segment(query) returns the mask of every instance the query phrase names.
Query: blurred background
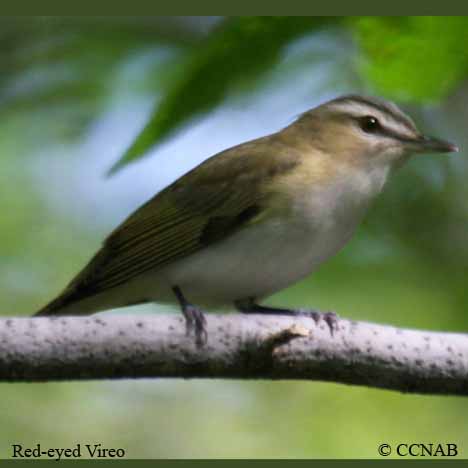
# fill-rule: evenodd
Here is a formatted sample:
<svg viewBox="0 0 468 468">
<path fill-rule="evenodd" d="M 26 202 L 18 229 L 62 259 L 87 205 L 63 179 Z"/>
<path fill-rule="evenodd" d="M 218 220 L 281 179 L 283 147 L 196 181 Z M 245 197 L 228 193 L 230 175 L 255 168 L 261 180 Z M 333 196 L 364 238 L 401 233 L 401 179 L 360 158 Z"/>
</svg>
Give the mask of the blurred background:
<svg viewBox="0 0 468 468">
<path fill-rule="evenodd" d="M 412 115 L 422 130 L 459 144 L 460 154 L 416 156 L 393 179 L 350 244 L 312 277 L 271 298 L 269 303 L 334 310 L 344 317 L 425 329 L 463 332 L 468 330 L 467 264 L 468 260 L 468 48 L 468 18 L 462 17 L 223 17 L 1 18 L 0 29 L 0 315 L 28 316 L 59 292 L 97 249 L 105 235 L 145 200 L 209 156 L 232 145 L 281 129 L 301 112 L 340 94 L 354 92 L 377 95 L 394 100 Z M 64 447 L 88 443 L 125 449 L 128 458 L 292 457 L 377 457 L 378 443 L 457 443 L 462 457 L 468 456 L 468 402 L 463 398 L 405 395 L 388 391 L 313 382 L 253 382 L 231 381 L 128 380 L 118 381 L 0 385 L 0 457 L 9 457 L 12 443 Z M 154 313 L 162 308 L 153 305 L 132 308 L 135 313 Z"/>
</svg>

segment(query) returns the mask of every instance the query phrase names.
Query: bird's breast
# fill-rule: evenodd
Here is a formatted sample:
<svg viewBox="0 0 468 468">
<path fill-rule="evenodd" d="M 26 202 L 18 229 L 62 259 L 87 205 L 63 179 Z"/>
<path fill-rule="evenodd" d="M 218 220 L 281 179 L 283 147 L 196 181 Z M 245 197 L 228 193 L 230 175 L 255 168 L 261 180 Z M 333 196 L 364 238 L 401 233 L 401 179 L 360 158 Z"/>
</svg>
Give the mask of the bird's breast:
<svg viewBox="0 0 468 468">
<path fill-rule="evenodd" d="M 250 297 L 264 297 L 285 288 L 310 274 L 325 260 L 339 250 L 349 238 L 352 233 L 351 228 L 336 225 L 333 229 L 325 223 L 312 223 L 304 217 L 281 216 L 268 219 L 237 232 L 228 238 L 210 246 L 205 249 L 178 262 L 167 269 L 164 275 L 170 283 L 179 285 L 188 295 L 203 304 L 227 303 Z"/>
<path fill-rule="evenodd" d="M 281 191 L 271 198 L 268 214 L 258 221 L 188 257 L 176 262 L 158 274 L 157 282 L 166 282 L 168 286 L 177 284 L 192 301 L 204 304 L 229 303 L 239 299 L 264 297 L 289 286 L 313 272 L 320 264 L 339 251 L 350 238 L 363 215 L 373 194 L 381 189 L 377 185 L 371 186 L 368 179 L 348 179 L 325 184 L 287 185 L 288 189 Z"/>
<path fill-rule="evenodd" d="M 388 167 L 362 168 L 357 169 L 346 165 L 341 166 L 335 165 L 328 167 L 323 164 L 303 165 L 303 172 L 295 174 L 283 185 L 288 188 L 284 191 L 283 196 L 288 199 L 288 205 L 294 219 L 301 220 L 314 231 L 327 232 L 354 229 L 368 209 L 370 203 L 381 191 L 387 179 L 388 173 Z"/>
</svg>

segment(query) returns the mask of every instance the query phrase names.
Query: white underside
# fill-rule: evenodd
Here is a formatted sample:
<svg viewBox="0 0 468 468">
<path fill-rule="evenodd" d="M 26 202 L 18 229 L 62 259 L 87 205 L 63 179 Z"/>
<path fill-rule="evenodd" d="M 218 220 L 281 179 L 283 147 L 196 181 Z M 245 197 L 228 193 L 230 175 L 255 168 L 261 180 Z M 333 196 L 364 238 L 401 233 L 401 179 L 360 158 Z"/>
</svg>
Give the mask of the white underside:
<svg viewBox="0 0 468 468">
<path fill-rule="evenodd" d="M 238 233 L 226 240 L 179 261 L 161 270 L 142 275 L 124 285 L 88 300 L 90 308 L 101 308 L 118 307 L 126 304 L 151 301 L 158 302 L 174 302 L 175 298 L 171 288 L 177 285 L 190 302 L 207 307 L 229 304 L 241 299 L 266 297 L 305 277 L 316 269 L 321 263 L 340 249 L 350 237 L 353 231 L 316 232 L 273 220 L 269 222 Z M 76 303 L 77 311 L 81 307 Z"/>
<path fill-rule="evenodd" d="M 123 285 L 73 305 L 77 313 L 93 312 L 140 302 L 175 302 L 172 286 L 178 285 L 189 302 L 206 307 L 226 305 L 247 298 L 263 298 L 292 284 L 314 272 L 321 263 L 341 249 L 350 238 L 365 212 L 373 193 L 369 194 L 363 190 L 379 193 L 387 176 L 385 171 L 373 186 L 366 187 L 363 181 L 355 180 L 355 186 L 363 189 L 351 191 L 347 185 L 331 186 L 326 192 L 322 187 L 319 193 L 304 193 L 295 203 L 288 217 L 273 217 L 243 230 L 220 242 L 157 271 L 146 273 Z"/>
<path fill-rule="evenodd" d="M 319 264 L 342 247 L 349 237 L 350 233 L 331 236 L 324 233 L 314 233 L 304 227 L 273 220 L 239 233 L 222 243 L 185 259 L 149 279 L 165 286 L 178 285 L 187 297 L 193 302 L 208 305 L 226 304 L 240 299 L 264 297 L 282 289 L 306 276 L 316 269 Z"/>
</svg>

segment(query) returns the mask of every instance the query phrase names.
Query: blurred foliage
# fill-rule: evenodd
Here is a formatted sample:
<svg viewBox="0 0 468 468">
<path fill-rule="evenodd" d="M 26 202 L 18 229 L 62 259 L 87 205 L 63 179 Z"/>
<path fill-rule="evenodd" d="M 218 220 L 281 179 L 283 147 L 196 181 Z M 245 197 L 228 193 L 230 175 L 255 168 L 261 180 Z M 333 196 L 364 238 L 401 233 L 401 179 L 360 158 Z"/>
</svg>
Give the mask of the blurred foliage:
<svg viewBox="0 0 468 468">
<path fill-rule="evenodd" d="M 232 87 L 249 79 L 260 80 L 263 74 L 279 56 L 282 49 L 298 37 L 327 26 L 343 23 L 339 17 L 243 17 L 227 20 L 191 52 L 161 101 L 153 112 L 144 128 L 121 159 L 111 168 L 111 173 L 139 158 L 193 117 L 218 105 Z M 468 40 L 468 18 L 459 17 L 358 17 L 345 23 L 354 34 L 361 49 L 363 71 L 377 91 L 402 100 L 419 102 L 430 100 L 435 101 L 447 95 L 468 75 L 468 55 L 466 51 Z"/>
<path fill-rule="evenodd" d="M 0 70 L 9 70 L 0 76 L 0 84 L 6 91 L 0 96 L 3 112 L 11 105 L 22 111 L 39 106 L 45 99 L 50 106 L 55 103 L 73 105 L 84 124 L 93 109 L 97 109 L 112 75 L 115 63 L 139 47 L 169 45 L 183 53 L 167 65 L 167 76 L 161 76 L 161 69 L 148 70 L 147 84 L 162 95 L 143 129 L 117 163 L 111 168 L 110 173 L 139 158 L 195 117 L 220 105 L 233 90 L 250 89 L 252 81 L 260 81 L 288 45 L 302 36 L 338 25 L 353 36 L 359 49 L 359 65 L 371 89 L 388 97 L 410 102 L 435 102 L 447 96 L 468 74 L 468 19 L 464 17 L 422 17 L 353 17 L 344 21 L 339 17 L 237 17 L 223 20 L 206 35 L 182 27 L 175 21 L 110 18 L 104 25 L 98 20 L 51 18 L 32 19 L 27 22 L 20 20 L 3 20 L 0 40 L 4 45 Z M 11 89 L 5 81 L 24 69 L 42 71 L 41 83 L 31 87 L 25 76 Z"/>
<path fill-rule="evenodd" d="M 428 101 L 436 102 L 450 93 L 468 76 L 468 17 L 420 17 L 366 17 L 358 18 L 350 23 L 356 34 L 358 44 L 361 48 L 363 73 L 372 81 L 377 91 L 390 97 L 405 101 L 421 102 Z"/>
<path fill-rule="evenodd" d="M 253 79 L 258 80 L 279 58 L 281 50 L 292 41 L 306 33 L 337 21 L 335 17 L 242 17 L 228 20 L 212 32 L 206 40 L 192 51 L 186 61 L 182 64 L 178 75 L 153 113 L 145 127 L 118 163 L 111 170 L 111 174 L 128 163 L 141 157 L 152 147 L 158 143 L 191 118 L 220 104 L 233 87 L 240 86 Z"/>
<path fill-rule="evenodd" d="M 399 100 L 425 131 L 456 142 L 463 150 L 459 155 L 414 157 L 391 181 L 351 243 L 310 278 L 270 298 L 275 305 L 306 306 L 336 310 L 341 316 L 419 328 L 464 331 L 468 326 L 467 264 L 468 260 L 468 166 L 466 157 L 468 110 L 466 17 L 256 18 L 158 17 L 57 18 L 0 19 L 0 309 L 3 314 L 27 315 L 51 298 L 81 268 L 105 236 L 131 209 L 128 200 L 142 201 L 145 176 L 156 186 L 172 159 L 157 154 L 107 180 L 101 172 L 112 164 L 128 143 L 119 133 L 132 137 L 142 116 L 149 112 L 147 126 L 128 154 L 137 159 L 195 119 L 219 109 L 210 126 L 204 121 L 176 139 L 186 143 L 168 152 L 182 151 L 189 165 L 192 151 L 207 150 L 207 138 L 226 148 L 226 133 L 233 133 L 233 141 L 243 142 L 246 127 L 259 128 L 255 119 L 270 119 L 268 130 L 294 116 L 292 100 L 303 110 L 341 92 L 371 92 Z M 128 457 L 376 457 L 378 443 L 452 441 L 462 447 L 468 437 L 468 407 L 463 399 L 405 395 L 372 389 L 308 382 L 127 381 L 117 382 L 17 385 L 0 385 L 1 458 L 9 455 L 11 443 L 65 447 L 81 442 L 126 448 Z M 134 312 L 154 312 L 153 306 Z M 205 133 L 193 133 L 205 124 Z M 257 114 L 257 106 L 268 111 Z"/>
<path fill-rule="evenodd" d="M 80 136 L 104 104 L 109 91 L 108 87 L 120 63 L 132 56 L 136 51 L 160 49 L 166 47 L 176 50 L 195 44 L 202 35 L 200 31 L 194 30 L 170 19 L 158 18 L 129 18 L 111 17 L 104 20 L 97 18 L 30 17 L 25 19 L 15 18 L 0 18 L 0 117 L 8 115 L 9 118 L 26 113 L 41 113 L 45 104 L 57 114 L 52 129 L 54 135 L 71 138 Z M 128 80 L 127 85 L 131 88 L 144 84 L 155 92 L 169 76 L 161 76 L 161 69 L 153 70 L 146 70 L 152 80 Z M 57 124 L 64 112 L 72 123 L 68 122 L 66 128 L 60 127 L 57 133 Z"/>
</svg>

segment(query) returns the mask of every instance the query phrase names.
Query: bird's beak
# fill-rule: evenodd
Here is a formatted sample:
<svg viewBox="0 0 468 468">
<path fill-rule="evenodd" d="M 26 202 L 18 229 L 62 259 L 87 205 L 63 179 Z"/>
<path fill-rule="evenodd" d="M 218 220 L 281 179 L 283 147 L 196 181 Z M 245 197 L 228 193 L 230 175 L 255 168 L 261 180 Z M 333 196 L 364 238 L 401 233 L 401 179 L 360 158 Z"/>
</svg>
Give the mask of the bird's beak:
<svg viewBox="0 0 468 468">
<path fill-rule="evenodd" d="M 447 141 L 432 137 L 423 136 L 415 140 L 414 140 L 412 145 L 415 151 L 420 152 L 441 153 L 458 152 L 459 150 L 458 146 Z"/>
</svg>

